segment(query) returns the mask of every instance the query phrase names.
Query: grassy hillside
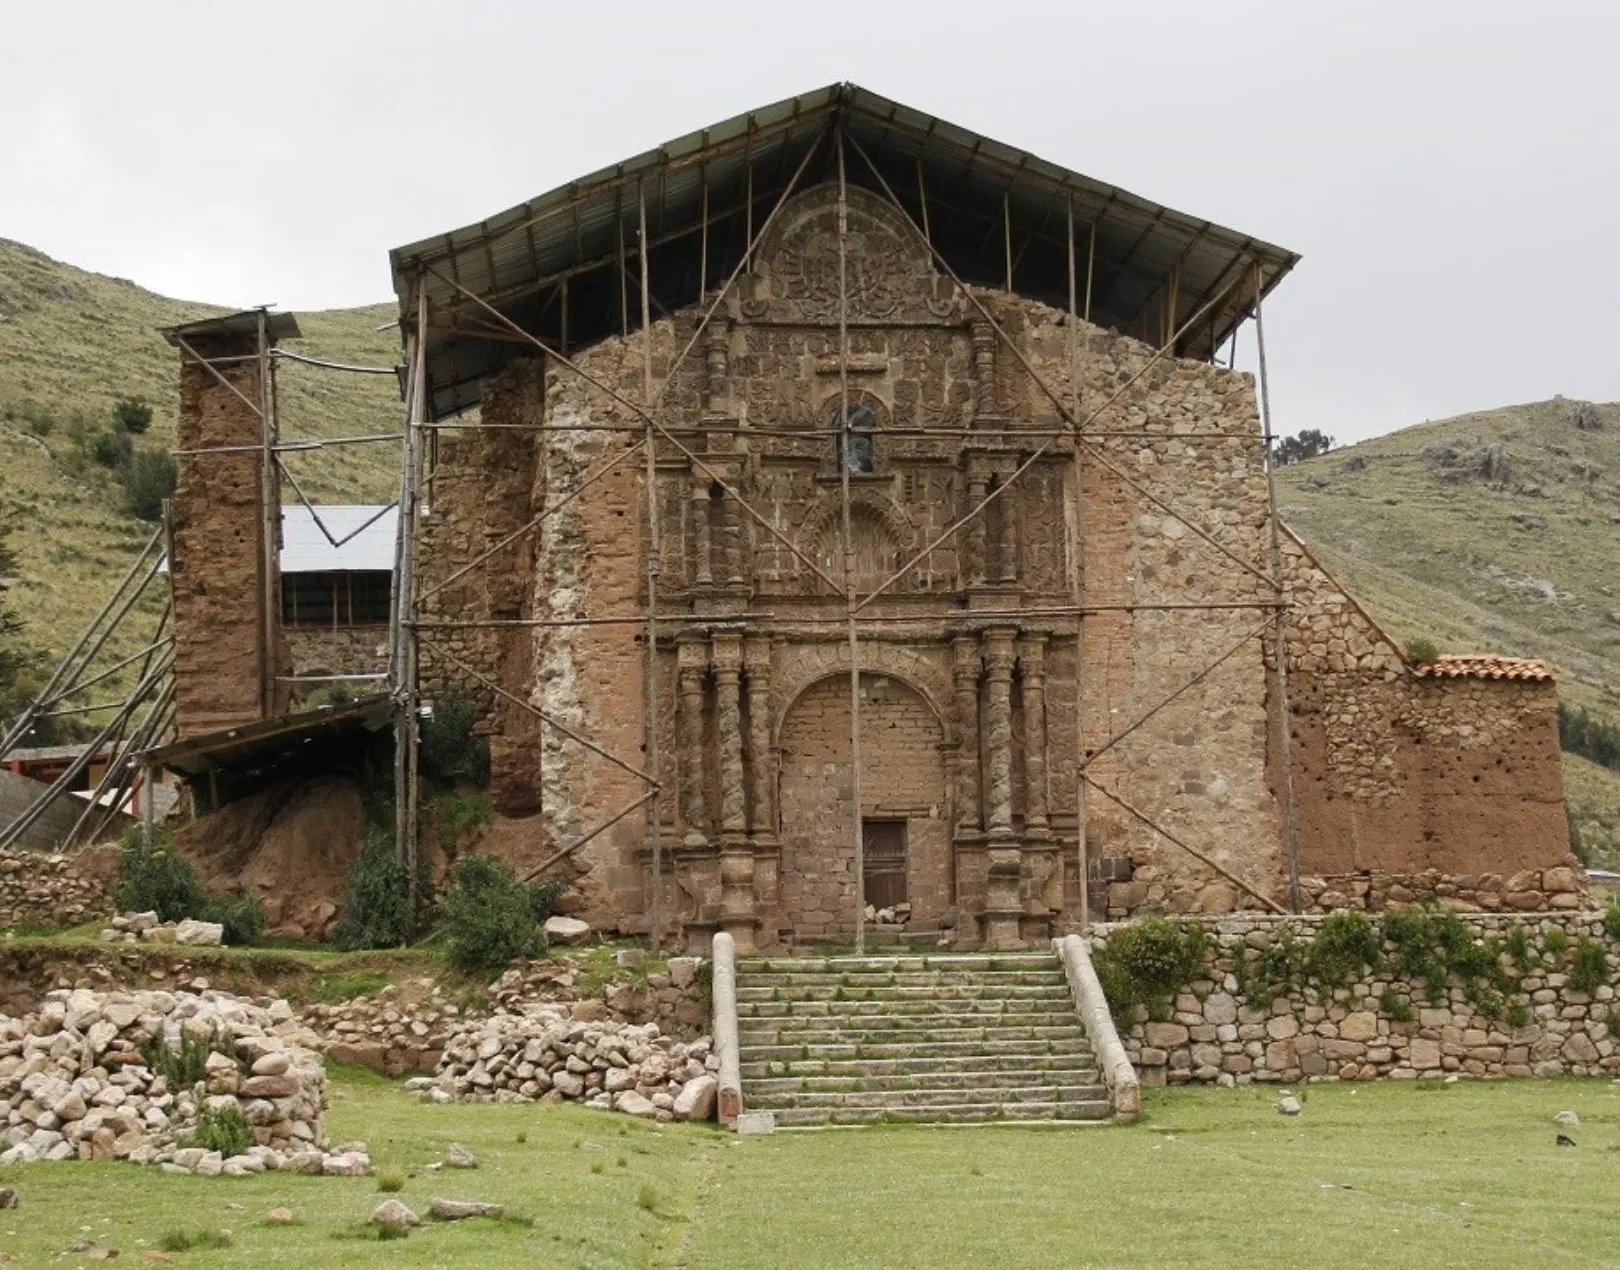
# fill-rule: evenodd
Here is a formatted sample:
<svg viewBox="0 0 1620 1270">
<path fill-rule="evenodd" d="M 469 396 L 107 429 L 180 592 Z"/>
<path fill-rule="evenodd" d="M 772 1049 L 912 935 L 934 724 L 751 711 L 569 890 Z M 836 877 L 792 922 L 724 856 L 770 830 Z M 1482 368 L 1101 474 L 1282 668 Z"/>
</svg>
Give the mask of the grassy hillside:
<svg viewBox="0 0 1620 1270">
<path fill-rule="evenodd" d="M 1492 651 L 1548 658 L 1559 668 L 1564 699 L 1620 723 L 1620 407 L 1557 399 L 1422 424 L 1282 470 L 1278 484 L 1284 517 L 1399 639 L 1430 638 L 1445 651 Z M 119 481 L 85 454 L 84 438 L 108 422 L 114 401 L 143 396 L 156 408 L 144 445 L 173 444 L 178 360 L 156 329 L 222 310 L 157 296 L 130 283 L 77 270 L 17 244 L 0 241 L 0 522 L 13 524 L 24 576 L 13 595 L 35 642 L 59 654 L 89 618 L 151 527 L 123 512 Z M 320 437 L 394 430 L 399 422 L 397 390 L 392 378 L 335 374 L 283 363 L 280 396 L 284 436 Z M 310 497 L 327 501 L 388 501 L 396 492 L 397 446 L 384 444 L 300 454 L 289 460 Z M 391 305 L 298 315 L 305 338 L 289 347 L 345 361 L 388 366 L 400 355 Z M 1572 809 L 1598 854 L 1620 860 L 1620 776 L 1573 757 L 1565 766 Z"/>
<path fill-rule="evenodd" d="M 142 397 L 154 406 L 153 424 L 137 445 L 166 448 L 174 443 L 178 388 L 178 354 L 159 336 L 157 329 L 227 310 L 161 297 L 127 282 L 75 269 L 18 244 L 0 240 L 0 518 L 21 558 L 22 576 L 9 595 L 26 621 L 29 642 L 59 657 L 94 614 L 153 527 L 125 512 L 121 480 L 86 454 L 86 439 L 110 423 L 113 403 L 123 397 Z M 400 410 L 395 380 L 383 377 L 336 374 L 283 362 L 278 375 L 283 437 L 339 435 L 397 430 Z M 292 455 L 288 463 L 311 499 L 330 501 L 389 501 L 397 488 L 398 446 L 376 444 Z M 392 305 L 298 315 L 305 338 L 286 347 L 340 360 L 373 365 L 392 365 L 400 356 L 397 331 L 376 329 L 394 315 Z M 130 651 L 140 646 L 139 631 L 132 628 L 109 648 Z"/>
</svg>

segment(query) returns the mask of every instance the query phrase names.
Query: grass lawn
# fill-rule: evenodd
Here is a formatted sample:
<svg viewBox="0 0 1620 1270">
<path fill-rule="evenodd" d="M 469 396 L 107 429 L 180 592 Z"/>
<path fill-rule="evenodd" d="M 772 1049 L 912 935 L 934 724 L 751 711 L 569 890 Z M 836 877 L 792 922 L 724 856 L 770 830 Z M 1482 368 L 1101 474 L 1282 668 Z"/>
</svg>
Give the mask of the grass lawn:
<svg viewBox="0 0 1620 1270">
<path fill-rule="evenodd" d="M 740 1139 L 701 1127 L 660 1127 L 576 1108 L 424 1107 L 382 1079 L 344 1071 L 335 1076 L 330 1132 L 369 1139 L 378 1168 L 409 1175 L 399 1197 L 424 1214 L 433 1195 L 504 1202 L 534 1224 L 480 1221 L 422 1227 L 404 1241 L 378 1242 L 363 1223 L 381 1197 L 375 1179 L 176 1179 L 126 1165 L 39 1165 L 5 1171 L 0 1183 L 20 1187 L 22 1207 L 0 1213 L 0 1248 L 21 1266 L 89 1264 L 87 1255 L 63 1252 L 76 1237 L 119 1248 L 121 1263 L 142 1265 L 170 1231 L 231 1229 L 231 1247 L 164 1254 L 176 1265 L 239 1266 L 925 1267 L 949 1266 L 1491 1266 L 1620 1265 L 1620 1085 L 1590 1081 L 1312 1087 L 1299 1119 L 1276 1115 L 1273 1090 L 1154 1092 L 1137 1127 L 942 1129 L 889 1127 Z M 467 1142 L 483 1161 L 476 1172 L 419 1173 L 451 1141 Z M 1556 1147 L 1552 1114 L 1568 1107 L 1581 1115 L 1575 1149 Z M 299 1225 L 267 1227 L 264 1212 L 290 1206 Z"/>
</svg>

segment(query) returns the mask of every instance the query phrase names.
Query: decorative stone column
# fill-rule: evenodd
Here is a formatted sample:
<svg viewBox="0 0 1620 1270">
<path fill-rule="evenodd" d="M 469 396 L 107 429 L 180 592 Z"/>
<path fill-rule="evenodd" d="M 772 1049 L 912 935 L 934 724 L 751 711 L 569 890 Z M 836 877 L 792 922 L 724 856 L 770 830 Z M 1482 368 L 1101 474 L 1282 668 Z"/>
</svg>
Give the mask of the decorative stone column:
<svg viewBox="0 0 1620 1270">
<path fill-rule="evenodd" d="M 684 842 L 687 846 L 700 847 L 706 844 L 707 812 L 704 788 L 703 707 L 704 683 L 708 662 L 708 643 L 700 638 L 681 638 L 677 644 L 679 778 L 680 810 L 685 829 Z"/>
<path fill-rule="evenodd" d="M 958 750 L 956 770 L 956 831 L 959 836 L 976 836 L 981 830 L 980 810 L 981 784 L 978 705 L 981 662 L 978 639 L 971 635 L 959 635 L 953 641 L 954 662 L 952 670 Z"/>
<path fill-rule="evenodd" d="M 768 638 L 751 637 L 744 640 L 744 660 L 746 669 L 749 716 L 746 763 L 748 776 L 748 833 L 757 843 L 774 841 L 775 817 L 770 753 L 772 708 L 771 695 L 771 645 Z"/>
<path fill-rule="evenodd" d="M 705 587 L 712 585 L 712 562 L 710 520 L 710 480 L 705 474 L 693 473 L 689 509 L 691 519 L 694 562 L 694 580 L 696 586 Z"/>
<path fill-rule="evenodd" d="M 709 323 L 705 333 L 704 355 L 705 363 L 704 408 L 709 417 L 725 417 L 730 403 L 729 350 L 729 320 L 717 313 Z"/>
<path fill-rule="evenodd" d="M 973 346 L 975 410 L 976 415 L 982 417 L 992 417 L 996 415 L 995 379 L 995 333 L 988 322 L 977 321 L 972 324 L 971 337 Z"/>
<path fill-rule="evenodd" d="M 716 684 L 716 726 L 720 784 L 720 868 L 722 928 L 733 935 L 739 950 L 753 950 L 757 917 L 755 910 L 753 849 L 747 838 L 747 827 L 741 716 L 742 635 L 728 633 L 714 635 L 713 650 Z"/>
<path fill-rule="evenodd" d="M 981 585 L 986 579 L 987 572 L 986 563 L 987 536 L 985 509 L 974 514 L 966 527 L 966 550 L 967 558 L 963 572 L 968 585 Z M 970 469 L 967 482 L 968 500 L 963 510 L 964 516 L 980 506 L 987 493 L 987 479 L 984 473 Z"/>
<path fill-rule="evenodd" d="M 1017 643 L 1021 672 L 1025 761 L 1025 818 L 1026 836 L 1034 838 L 1049 838 L 1047 747 L 1045 689 L 1046 679 L 1044 660 L 1047 637 L 1042 634 L 1025 637 Z"/>
<path fill-rule="evenodd" d="M 1014 632 L 1005 628 L 983 632 L 983 652 L 987 680 L 986 723 L 986 829 L 992 837 L 1010 838 L 1012 834 L 1012 761 L 1011 684 L 1015 659 Z"/>
<path fill-rule="evenodd" d="M 1015 583 L 1018 575 L 1017 540 L 1017 525 L 1018 513 L 1016 488 L 1007 492 L 1007 486 L 1012 483 L 1016 469 L 1011 468 L 999 474 L 998 487 L 1005 491 L 998 497 L 1000 534 L 998 545 L 998 582 L 1005 584 Z"/>
</svg>

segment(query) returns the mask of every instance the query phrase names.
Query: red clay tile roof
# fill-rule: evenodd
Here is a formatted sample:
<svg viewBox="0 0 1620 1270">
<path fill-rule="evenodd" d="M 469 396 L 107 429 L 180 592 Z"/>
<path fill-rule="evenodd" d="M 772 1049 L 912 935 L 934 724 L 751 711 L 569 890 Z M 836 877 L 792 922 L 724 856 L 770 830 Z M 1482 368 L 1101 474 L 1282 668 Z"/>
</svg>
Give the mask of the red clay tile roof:
<svg viewBox="0 0 1620 1270">
<path fill-rule="evenodd" d="M 1554 671 L 1542 660 L 1505 657 L 1487 654 L 1461 654 L 1457 655 L 1443 655 L 1430 662 L 1416 667 L 1416 674 L 1421 677 L 1444 678 L 1484 678 L 1502 680 L 1535 681 L 1554 681 Z"/>
</svg>

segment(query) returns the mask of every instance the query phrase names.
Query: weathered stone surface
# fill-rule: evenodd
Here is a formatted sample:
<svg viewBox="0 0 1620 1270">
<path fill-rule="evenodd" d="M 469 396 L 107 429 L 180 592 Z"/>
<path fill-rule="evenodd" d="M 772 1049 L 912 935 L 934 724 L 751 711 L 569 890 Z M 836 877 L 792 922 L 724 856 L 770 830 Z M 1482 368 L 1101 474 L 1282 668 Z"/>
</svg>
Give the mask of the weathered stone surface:
<svg viewBox="0 0 1620 1270">
<path fill-rule="evenodd" d="M 420 1225 L 420 1219 L 417 1214 L 397 1198 L 389 1198 L 378 1205 L 374 1210 L 369 1220 L 371 1224 L 398 1230 Z"/>
<path fill-rule="evenodd" d="M 589 923 L 576 918 L 559 915 L 554 915 L 547 918 L 543 929 L 548 940 L 564 945 L 584 943 L 591 936 L 591 927 Z"/>
<path fill-rule="evenodd" d="M 674 1100 L 673 1111 L 676 1119 L 706 1121 L 713 1117 L 719 1081 L 712 1075 L 706 1073 L 687 1082 Z"/>
<path fill-rule="evenodd" d="M 504 1213 L 504 1206 L 500 1204 L 435 1197 L 431 1201 L 431 1211 L 438 1219 L 451 1221 L 479 1217 L 489 1217 L 500 1218 Z"/>
</svg>

